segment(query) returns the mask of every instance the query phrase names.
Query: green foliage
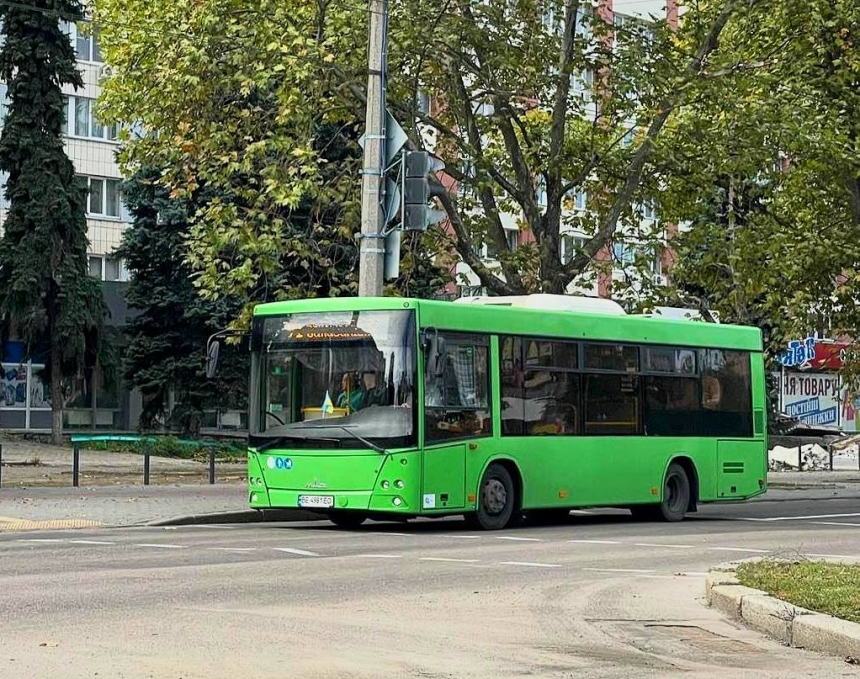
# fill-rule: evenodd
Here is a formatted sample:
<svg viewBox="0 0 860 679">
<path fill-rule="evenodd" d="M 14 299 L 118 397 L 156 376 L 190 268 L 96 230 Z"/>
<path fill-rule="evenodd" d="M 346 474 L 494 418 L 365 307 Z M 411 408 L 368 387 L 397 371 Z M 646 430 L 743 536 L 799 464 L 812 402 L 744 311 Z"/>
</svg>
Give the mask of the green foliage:
<svg viewBox="0 0 860 679">
<path fill-rule="evenodd" d="M 10 204 L 0 245 L 0 315 L 5 323 L 15 325 L 31 350 L 40 342 L 50 346 L 52 402 L 54 413 L 53 441 L 60 441 L 64 400 L 60 387 L 64 375 L 76 375 L 81 371 L 88 353 L 96 352 L 105 309 L 99 284 L 87 275 L 87 228 L 85 216 L 85 188 L 75 176 L 74 168 L 64 151 L 62 132 L 65 118 L 61 86 L 83 86 L 72 47 L 59 26 L 60 17 L 69 20 L 81 15 L 81 6 L 73 0 L 55 0 L 37 3 L 31 8 L 21 5 L 0 4 L 0 19 L 5 40 L 0 53 L 0 76 L 7 84 L 10 102 L 0 141 L 0 170 L 7 173 L 6 196 Z"/>
<path fill-rule="evenodd" d="M 860 130 L 860 55 L 855 41 L 860 27 L 860 8 L 853 2 L 823 0 L 776 2 L 764 2 L 738 15 L 725 29 L 722 48 L 715 53 L 708 75 L 712 82 L 683 113 L 657 153 L 663 162 L 676 166 L 662 201 L 667 218 L 692 223 L 676 240 L 679 264 L 673 273 L 681 298 L 692 299 L 719 311 L 725 321 L 755 324 L 763 328 L 770 357 L 784 349 L 785 342 L 818 330 L 834 337 L 856 333 L 860 326 L 857 245 L 860 240 L 860 158 L 856 153 Z"/>
<path fill-rule="evenodd" d="M 209 453 L 214 447 L 217 460 L 237 461 L 243 459 L 247 452 L 243 445 L 200 440 L 189 441 L 170 436 L 160 436 L 158 437 L 145 437 L 135 441 L 88 441 L 80 444 L 82 449 L 123 453 L 144 454 L 149 453 L 151 456 L 202 461 L 208 461 Z"/>
<path fill-rule="evenodd" d="M 860 566 L 853 564 L 830 563 L 811 561 L 791 562 L 787 561 L 764 560 L 759 562 L 742 564 L 736 572 L 741 585 L 763 590 L 778 598 L 801 607 L 854 622 L 860 622 Z"/>
<path fill-rule="evenodd" d="M 185 260 L 190 215 L 195 208 L 190 200 L 170 199 L 167 189 L 159 184 L 160 172 L 145 168 L 124 185 L 124 195 L 134 220 L 132 226 L 125 232 L 120 252 L 133 276 L 127 292 L 127 303 L 141 311 L 125 329 L 129 339 L 124 359 L 124 380 L 141 390 L 144 406 L 140 419 L 141 429 L 153 429 L 167 412 L 171 393 L 175 400 L 166 425 L 183 433 L 197 435 L 205 407 L 245 408 L 247 400 L 247 358 L 238 348 L 226 349 L 221 361 L 221 369 L 216 379 L 207 380 L 204 369 L 205 348 L 208 337 L 224 327 L 239 311 L 242 305 L 225 297 L 214 301 L 202 300 L 191 281 L 191 272 Z"/>
<path fill-rule="evenodd" d="M 412 147 L 423 146 L 424 132 L 432 132 L 460 191 L 442 199 L 455 235 L 438 232 L 439 252 L 460 254 L 493 292 L 562 291 L 573 280 L 592 275 L 592 257 L 615 237 L 619 224 L 635 219 L 635 205 L 666 179 L 651 161 L 655 143 L 672 114 L 685 103 L 729 16 L 757 1 L 728 0 L 715 7 L 691 8 L 683 28 L 674 34 L 664 21 L 613 28 L 586 3 L 573 0 L 538 0 L 433 3 L 407 0 L 391 4 L 389 105 L 409 133 Z M 129 140 L 121 158 L 128 169 L 146 165 L 166 168 L 164 180 L 177 196 L 192 195 L 202 184 L 218 191 L 220 197 L 199 209 L 191 235 L 189 258 L 204 296 L 237 295 L 253 301 L 273 297 L 353 294 L 355 275 L 339 275 L 356 256 L 350 237 L 358 231 L 359 157 L 353 142 L 364 113 L 367 32 L 366 11 L 348 0 L 311 3 L 300 0 L 214 0 L 202 4 L 188 0 L 97 0 L 94 15 L 113 74 L 105 83 L 104 112 L 111 121 L 139 124 L 153 134 Z M 536 244 L 510 253 L 501 220 L 506 213 L 524 214 L 520 226 L 534 235 Z M 564 266 L 560 257 L 561 230 L 578 227 L 593 238 Z M 588 192 L 593 213 L 587 216 L 563 209 L 576 189 Z M 595 74 L 597 106 L 584 99 L 574 82 L 584 71 Z M 484 241 L 499 251 L 500 267 L 488 268 L 474 253 Z M 420 92 L 430 93 L 438 104 L 427 115 L 413 105 Z M 543 8 L 548 3 L 557 21 L 545 23 Z M 540 185 L 546 186 L 546 204 L 536 198 Z M 580 29 L 587 25 L 596 37 L 587 40 Z M 343 147 L 333 153 L 331 139 Z"/>
</svg>

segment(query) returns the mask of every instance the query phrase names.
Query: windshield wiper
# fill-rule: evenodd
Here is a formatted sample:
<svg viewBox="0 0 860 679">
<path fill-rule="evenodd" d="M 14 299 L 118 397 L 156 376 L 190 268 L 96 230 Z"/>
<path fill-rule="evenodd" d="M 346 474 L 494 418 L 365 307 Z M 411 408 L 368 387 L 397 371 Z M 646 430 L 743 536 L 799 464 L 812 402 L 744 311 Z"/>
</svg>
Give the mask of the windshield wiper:
<svg viewBox="0 0 860 679">
<path fill-rule="evenodd" d="M 344 431 L 354 438 L 362 443 L 369 448 L 381 454 L 387 454 L 385 449 L 351 430 L 351 429 L 344 425 L 326 424 L 328 425 L 313 425 L 313 428 L 336 428 Z"/>
<path fill-rule="evenodd" d="M 291 440 L 298 440 L 303 441 L 307 440 L 318 441 L 323 441 L 336 443 L 340 441 L 340 439 L 332 438 L 305 436 L 285 435 L 280 435 L 255 448 L 257 452 L 262 452 Z"/>
</svg>

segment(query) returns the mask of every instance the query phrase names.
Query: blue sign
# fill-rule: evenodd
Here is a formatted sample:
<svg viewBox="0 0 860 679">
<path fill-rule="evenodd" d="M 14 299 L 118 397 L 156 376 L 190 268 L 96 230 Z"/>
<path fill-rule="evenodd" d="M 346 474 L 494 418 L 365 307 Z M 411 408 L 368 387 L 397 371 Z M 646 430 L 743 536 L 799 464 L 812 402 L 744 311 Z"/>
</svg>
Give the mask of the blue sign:
<svg viewBox="0 0 860 679">
<path fill-rule="evenodd" d="M 820 399 L 816 397 L 792 403 L 785 406 L 785 411 L 787 415 L 798 419 L 805 423 L 812 425 L 818 425 L 837 424 L 838 416 L 838 407 L 832 407 L 820 409 Z"/>
<path fill-rule="evenodd" d="M 814 337 L 810 337 L 803 340 L 793 340 L 788 343 L 788 350 L 777 357 L 777 361 L 782 365 L 786 367 L 791 367 L 800 366 L 810 361 L 815 358 L 815 345 L 816 341 Z"/>
<path fill-rule="evenodd" d="M 269 457 L 267 461 L 267 465 L 269 469 L 291 470 L 293 466 L 293 462 L 291 458 L 281 457 Z"/>
</svg>

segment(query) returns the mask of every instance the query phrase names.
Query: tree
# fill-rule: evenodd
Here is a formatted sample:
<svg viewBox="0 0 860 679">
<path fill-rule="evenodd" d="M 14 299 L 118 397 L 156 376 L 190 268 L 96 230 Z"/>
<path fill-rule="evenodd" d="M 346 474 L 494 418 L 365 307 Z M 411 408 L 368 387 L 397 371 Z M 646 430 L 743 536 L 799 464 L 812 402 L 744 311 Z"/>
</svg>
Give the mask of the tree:
<svg viewBox="0 0 860 679">
<path fill-rule="evenodd" d="M 127 382 L 140 389 L 144 404 L 140 419 L 141 429 L 152 429 L 169 414 L 165 424 L 192 436 L 199 433 L 205 406 L 245 407 L 247 395 L 247 361 L 240 350 L 227 348 L 216 380 L 208 380 L 204 373 L 204 353 L 208 337 L 224 327 L 240 311 L 242 304 L 225 297 L 213 302 L 202 300 L 192 282 L 190 269 L 185 261 L 186 241 L 190 227 L 189 214 L 195 210 L 189 201 L 169 198 L 169 190 L 159 184 L 160 172 L 146 167 L 124 184 L 123 194 L 134 220 L 132 225 L 124 234 L 120 253 L 132 274 L 127 293 L 128 304 L 140 311 L 126 330 L 129 342 L 124 359 L 124 374 Z"/>
<path fill-rule="evenodd" d="M 691 220 L 691 228 L 676 239 L 679 265 L 673 274 L 682 294 L 700 299 L 728 321 L 762 326 L 771 358 L 785 348 L 785 341 L 817 331 L 833 335 L 856 334 L 860 323 L 860 283 L 857 244 L 860 231 L 860 164 L 856 151 L 860 126 L 860 55 L 854 41 L 860 25 L 860 9 L 852 2 L 823 0 L 764 2 L 752 11 L 736 17 L 725 29 L 722 53 L 716 54 L 712 89 L 681 115 L 675 132 L 692 143 L 681 155 L 676 144 L 671 161 L 683 168 L 664 195 L 664 208 L 678 220 Z"/>
<path fill-rule="evenodd" d="M 576 0 L 521 0 L 511 13 L 508 1 L 481 3 L 453 0 L 436 5 L 415 0 L 392 4 L 389 102 L 417 148 L 431 132 L 460 190 L 442 199 L 456 236 L 446 241 L 493 292 L 563 291 L 571 281 L 589 272 L 594 257 L 615 237 L 620 223 L 636 223 L 639 203 L 663 180 L 649 160 L 667 122 L 694 90 L 727 22 L 737 12 L 762 0 L 730 0 L 691 8 L 677 32 L 664 21 L 620 27 Z M 170 0 L 100 0 L 95 7 L 105 53 L 114 70 L 105 87 L 105 110 L 110 120 L 139 124 L 154 133 L 128 144 L 122 158 L 128 168 L 148 162 L 169 169 L 164 180 L 179 194 L 193 191 L 201 181 L 231 197 L 228 206 L 217 201 L 197 214 L 190 256 L 204 294 L 215 295 L 226 290 L 253 298 L 279 264 L 281 252 L 295 250 L 297 265 L 310 268 L 323 254 L 308 250 L 307 232 L 292 239 L 288 216 L 306 199 L 323 206 L 345 205 L 333 225 L 346 239 L 358 230 L 356 203 L 359 182 L 357 158 L 333 165 L 321 140 L 327 124 L 341 124 L 353 132 L 363 118 L 366 30 L 366 14 L 351 1 L 213 0 L 204 4 Z M 509 253 L 501 223 L 505 214 L 522 215 L 518 225 L 534 235 L 535 244 Z M 567 264 L 560 262 L 561 232 L 566 227 L 578 227 L 591 237 Z M 587 217 L 565 210 L 577 190 L 589 193 L 591 211 Z M 486 241 L 500 253 L 500 268 L 490 269 L 474 253 Z M 584 100 L 581 74 L 594 74 L 593 100 Z M 423 91 L 439 105 L 421 113 L 414 103 Z M 327 294 L 347 294 L 351 287 L 335 286 Z"/>
<path fill-rule="evenodd" d="M 69 39 L 60 29 L 59 20 L 73 21 L 81 16 L 81 6 L 73 0 L 37 0 L 28 4 L 0 4 L 0 18 L 5 41 L 0 52 L 0 76 L 7 84 L 10 103 L 0 141 L 0 171 L 7 173 L 6 192 L 9 206 L 0 247 L 0 314 L 5 324 L 14 324 L 31 350 L 39 341 L 49 345 L 53 443 L 62 444 L 64 398 L 63 378 L 81 372 L 87 350 L 97 344 L 105 309 L 99 284 L 87 275 L 87 228 L 85 216 L 85 187 L 76 177 L 73 165 L 64 152 L 62 133 L 65 117 L 61 85 L 83 86 Z"/>
</svg>

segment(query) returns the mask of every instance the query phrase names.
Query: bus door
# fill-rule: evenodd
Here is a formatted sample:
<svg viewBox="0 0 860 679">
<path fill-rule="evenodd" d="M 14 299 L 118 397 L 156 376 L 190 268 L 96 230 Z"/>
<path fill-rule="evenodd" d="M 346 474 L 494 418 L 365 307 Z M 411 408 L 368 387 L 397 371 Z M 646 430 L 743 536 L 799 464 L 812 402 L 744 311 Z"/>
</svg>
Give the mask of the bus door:
<svg viewBox="0 0 860 679">
<path fill-rule="evenodd" d="M 423 456 L 422 481 L 422 510 L 430 511 L 442 509 L 461 508 L 465 506 L 465 481 L 466 443 L 460 443 L 441 447 L 425 448 Z"/>
</svg>

